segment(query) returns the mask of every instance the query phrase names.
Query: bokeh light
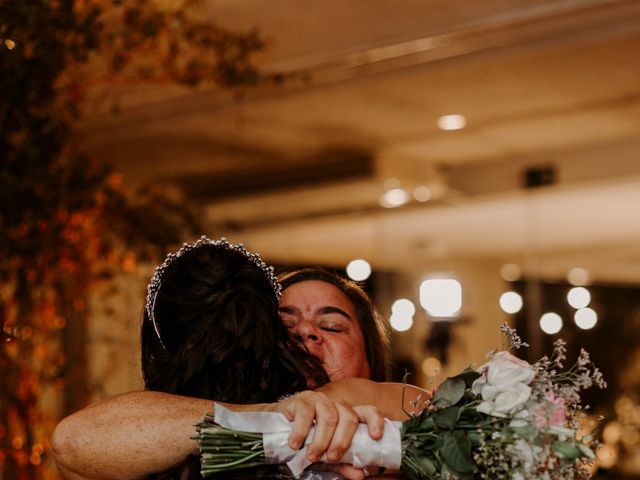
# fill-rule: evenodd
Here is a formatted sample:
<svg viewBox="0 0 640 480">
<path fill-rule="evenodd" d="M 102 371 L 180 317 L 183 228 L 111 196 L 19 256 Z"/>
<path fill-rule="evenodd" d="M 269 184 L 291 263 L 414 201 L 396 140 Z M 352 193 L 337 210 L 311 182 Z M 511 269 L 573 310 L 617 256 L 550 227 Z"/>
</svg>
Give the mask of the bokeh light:
<svg viewBox="0 0 640 480">
<path fill-rule="evenodd" d="M 569 283 L 575 286 L 583 286 L 588 285 L 590 280 L 590 276 L 589 272 L 585 269 L 580 267 L 577 267 L 570 269 L 567 275 L 567 279 Z"/>
<path fill-rule="evenodd" d="M 507 263 L 502 266 L 500 272 L 501 276 L 505 281 L 512 282 L 516 281 L 520 279 L 522 274 L 520 266 L 514 263 Z"/>
<path fill-rule="evenodd" d="M 431 198 L 432 194 L 431 190 L 429 187 L 425 186 L 419 186 L 414 189 L 413 195 L 416 200 L 420 202 L 426 202 Z"/>
<path fill-rule="evenodd" d="M 466 125 L 466 119 L 463 115 L 459 114 L 450 114 L 439 117 L 437 123 L 439 128 L 446 131 L 450 131 L 463 129 Z"/>
<path fill-rule="evenodd" d="M 596 451 L 597 462 L 600 467 L 607 469 L 611 468 L 617 464 L 618 452 L 617 447 L 611 445 L 603 444 L 598 447 Z"/>
<path fill-rule="evenodd" d="M 423 361 L 422 366 L 422 370 L 426 376 L 431 377 L 437 377 L 440 373 L 442 368 L 441 363 L 437 358 L 433 357 L 428 357 Z"/>
<path fill-rule="evenodd" d="M 521 295 L 514 291 L 510 291 L 504 293 L 500 296 L 499 303 L 502 310 L 506 313 L 510 314 L 514 314 L 518 312 L 522 309 L 523 304 L 523 300 Z"/>
<path fill-rule="evenodd" d="M 429 315 L 436 317 L 455 317 L 459 312 L 462 305 L 462 288 L 460 282 L 454 279 L 448 278 L 442 278 L 438 279 L 430 279 L 423 281 L 420 287 L 420 303 Z"/>
<path fill-rule="evenodd" d="M 576 309 L 580 309 L 584 308 L 588 306 L 591 300 L 591 296 L 589 292 L 586 288 L 582 287 L 574 287 L 569 290 L 567 297 L 567 301 L 572 307 Z"/>
<path fill-rule="evenodd" d="M 593 309 L 586 307 L 577 310 L 574 315 L 574 321 L 577 326 L 583 330 L 587 330 L 593 328 L 597 323 L 598 319 L 597 314 Z"/>
<path fill-rule="evenodd" d="M 398 299 L 393 304 L 391 309 L 392 311 L 390 319 L 391 327 L 395 330 L 401 332 L 409 330 L 413 324 L 413 316 L 416 310 L 413 302 L 407 299 Z"/>
<path fill-rule="evenodd" d="M 413 325 L 413 318 L 405 316 L 392 314 L 389 321 L 391 326 L 395 331 L 402 332 L 409 330 Z"/>
<path fill-rule="evenodd" d="M 414 304 L 410 300 L 402 298 L 404 299 L 399 299 L 394 302 L 392 306 L 392 313 L 403 316 L 407 316 L 412 317 L 415 313 L 416 309 Z"/>
<path fill-rule="evenodd" d="M 380 198 L 380 206 L 387 208 L 392 208 L 400 206 L 405 204 L 409 202 L 410 198 L 409 193 L 403 188 L 394 188 L 386 191 Z"/>
<path fill-rule="evenodd" d="M 557 313 L 551 312 L 547 312 L 541 316 L 539 323 L 541 328 L 544 333 L 551 335 L 558 333 L 562 329 L 563 323 L 562 318 Z"/>
<path fill-rule="evenodd" d="M 367 279 L 371 274 L 372 270 L 370 264 L 366 260 L 362 259 L 357 259 L 350 261 L 346 268 L 347 275 L 352 279 L 356 281 L 362 281 Z"/>
</svg>

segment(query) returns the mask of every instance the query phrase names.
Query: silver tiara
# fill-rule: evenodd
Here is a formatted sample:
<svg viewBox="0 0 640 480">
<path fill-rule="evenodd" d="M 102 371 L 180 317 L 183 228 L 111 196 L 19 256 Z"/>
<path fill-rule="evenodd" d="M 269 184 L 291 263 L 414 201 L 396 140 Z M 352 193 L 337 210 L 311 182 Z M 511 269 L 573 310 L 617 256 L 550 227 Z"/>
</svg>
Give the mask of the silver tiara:
<svg viewBox="0 0 640 480">
<path fill-rule="evenodd" d="M 161 278 L 166 268 L 175 260 L 185 253 L 204 245 L 221 246 L 231 251 L 237 252 L 243 255 L 263 271 L 273 290 L 278 300 L 282 292 L 282 287 L 277 280 L 273 267 L 266 264 L 258 254 L 247 251 L 243 244 L 234 244 L 230 243 L 224 238 L 217 240 L 212 240 L 204 235 L 194 243 L 184 243 L 182 247 L 175 253 L 169 253 L 162 264 L 157 267 L 147 287 L 147 291 L 145 309 L 148 317 L 152 323 L 156 334 L 162 346 L 166 349 L 161 337 L 154 313 L 156 298 L 161 285 Z"/>
</svg>

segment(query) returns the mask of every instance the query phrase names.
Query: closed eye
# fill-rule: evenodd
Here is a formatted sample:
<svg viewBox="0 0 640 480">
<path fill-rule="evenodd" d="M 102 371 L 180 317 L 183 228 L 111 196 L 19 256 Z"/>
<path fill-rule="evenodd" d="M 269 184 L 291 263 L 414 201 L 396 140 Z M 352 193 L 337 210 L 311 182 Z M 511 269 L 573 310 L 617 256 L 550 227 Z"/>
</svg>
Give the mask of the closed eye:
<svg viewBox="0 0 640 480">
<path fill-rule="evenodd" d="M 345 328 L 339 324 L 327 323 L 319 325 L 321 326 L 318 327 L 322 330 L 335 333 L 340 333 L 346 330 L 345 329 Z"/>
<path fill-rule="evenodd" d="M 341 329 L 326 327 L 322 327 L 322 331 L 323 330 L 336 333 L 342 332 L 342 330 Z"/>
</svg>

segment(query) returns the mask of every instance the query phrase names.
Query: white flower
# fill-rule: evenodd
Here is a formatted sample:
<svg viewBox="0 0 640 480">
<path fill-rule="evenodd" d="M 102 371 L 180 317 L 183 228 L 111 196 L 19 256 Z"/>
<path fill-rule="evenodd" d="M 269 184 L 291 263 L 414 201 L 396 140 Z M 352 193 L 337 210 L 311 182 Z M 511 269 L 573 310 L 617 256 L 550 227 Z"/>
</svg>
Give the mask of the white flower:
<svg viewBox="0 0 640 480">
<path fill-rule="evenodd" d="M 515 453 L 520 462 L 525 473 L 529 472 L 533 469 L 535 461 L 534 453 L 530 444 L 522 439 L 518 439 L 512 445 L 509 450 Z"/>
<path fill-rule="evenodd" d="M 483 402 L 476 408 L 479 412 L 499 417 L 505 418 L 519 411 L 531 395 L 531 389 L 527 384 L 531 382 L 536 374 L 533 367 L 525 361 L 521 360 L 505 351 L 495 353 L 491 360 L 481 368 L 482 376 L 473 383 L 472 390 L 476 393 L 481 395 Z"/>
<path fill-rule="evenodd" d="M 488 364 L 487 373 L 487 383 L 500 389 L 518 383 L 528 384 L 532 381 L 535 375 L 535 371 L 530 364 L 512 355 L 505 351 L 501 351 L 496 353 Z"/>
<path fill-rule="evenodd" d="M 525 384 L 517 383 L 502 390 L 498 390 L 489 385 L 485 385 L 482 390 L 482 397 L 484 401 L 477 407 L 477 411 L 490 415 L 505 418 L 519 410 L 527 401 L 531 394 L 531 388 Z M 485 397 L 485 390 L 487 394 Z"/>
<path fill-rule="evenodd" d="M 529 426 L 529 422 L 526 420 L 522 418 L 513 418 L 509 424 L 510 427 L 521 428 Z"/>
</svg>

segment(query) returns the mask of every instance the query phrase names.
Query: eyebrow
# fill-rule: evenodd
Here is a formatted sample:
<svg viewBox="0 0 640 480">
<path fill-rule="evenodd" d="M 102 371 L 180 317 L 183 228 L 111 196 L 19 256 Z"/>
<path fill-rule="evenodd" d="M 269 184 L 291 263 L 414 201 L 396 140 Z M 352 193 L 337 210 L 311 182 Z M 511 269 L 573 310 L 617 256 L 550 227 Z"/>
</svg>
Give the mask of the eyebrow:
<svg viewBox="0 0 640 480">
<path fill-rule="evenodd" d="M 333 306 L 327 306 L 319 308 L 318 311 L 321 315 L 336 314 L 340 315 L 353 322 L 353 317 L 345 311 L 337 307 Z M 293 315 L 299 313 L 300 311 L 299 309 L 293 306 L 279 306 L 279 312 Z"/>
<path fill-rule="evenodd" d="M 319 309 L 319 313 L 323 315 L 332 314 L 334 313 L 343 316 L 349 320 L 353 320 L 351 316 L 348 313 L 341 309 L 337 307 L 333 306 L 327 306 Z"/>
</svg>

